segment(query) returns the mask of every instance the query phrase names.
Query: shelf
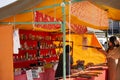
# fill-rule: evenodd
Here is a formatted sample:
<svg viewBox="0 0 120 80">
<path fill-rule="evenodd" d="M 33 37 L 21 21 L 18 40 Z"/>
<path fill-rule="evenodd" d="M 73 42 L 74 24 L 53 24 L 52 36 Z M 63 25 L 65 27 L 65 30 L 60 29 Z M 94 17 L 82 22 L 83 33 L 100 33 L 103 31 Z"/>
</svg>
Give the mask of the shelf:
<svg viewBox="0 0 120 80">
<path fill-rule="evenodd" d="M 59 42 L 63 42 L 63 40 L 51 40 L 54 41 Z M 74 41 L 64 41 L 67 42 L 71 42 L 72 43 Z"/>
<path fill-rule="evenodd" d="M 23 61 L 18 61 L 14 62 L 14 68 L 23 68 L 27 67 L 27 69 L 30 65 L 31 64 L 37 64 L 37 60 L 25 60 Z"/>
<path fill-rule="evenodd" d="M 37 65 L 38 64 L 38 60 L 42 61 L 43 62 L 49 63 L 50 62 L 54 62 L 58 60 L 58 59 L 57 55 L 56 57 L 42 58 L 41 58 L 34 60 L 25 60 L 15 61 L 14 64 L 14 68 L 25 68 L 26 66 L 26 68 L 30 67 L 30 64 L 36 64 Z"/>
<path fill-rule="evenodd" d="M 33 40 L 29 39 L 23 40 L 20 39 L 21 42 L 27 42 L 25 41 L 30 42 L 35 42 L 33 41 L 37 42 L 39 41 L 42 42 L 52 42 L 54 40 L 43 40 L 45 39 L 41 40 Z"/>
<path fill-rule="evenodd" d="M 19 50 L 19 54 L 25 54 L 27 51 L 29 54 L 33 53 L 33 54 L 37 53 L 37 49 L 32 49 L 34 50 Z"/>
<path fill-rule="evenodd" d="M 31 30 L 20 30 L 19 32 L 20 36 L 20 40 L 21 48 L 19 49 L 19 53 L 17 54 L 13 54 L 14 58 L 15 59 L 13 60 L 17 62 L 14 62 L 14 65 L 15 68 L 19 67 L 20 68 L 26 67 L 30 67 L 30 64 L 37 64 L 37 58 L 34 57 L 39 57 L 37 56 L 42 57 L 38 60 L 45 62 L 43 61 L 49 62 L 53 61 L 58 60 L 56 53 L 56 49 L 52 39 L 52 35 L 48 32 L 33 31 Z M 31 60 L 21 60 L 24 59 L 29 59 L 27 58 L 31 58 Z M 52 55 L 49 57 L 47 56 Z M 34 59 L 36 60 L 33 60 Z"/>
<path fill-rule="evenodd" d="M 43 58 L 45 59 L 41 58 L 38 60 L 43 61 L 47 63 L 52 62 L 54 62 L 58 60 L 58 57 L 57 56 L 55 57 Z"/>
</svg>

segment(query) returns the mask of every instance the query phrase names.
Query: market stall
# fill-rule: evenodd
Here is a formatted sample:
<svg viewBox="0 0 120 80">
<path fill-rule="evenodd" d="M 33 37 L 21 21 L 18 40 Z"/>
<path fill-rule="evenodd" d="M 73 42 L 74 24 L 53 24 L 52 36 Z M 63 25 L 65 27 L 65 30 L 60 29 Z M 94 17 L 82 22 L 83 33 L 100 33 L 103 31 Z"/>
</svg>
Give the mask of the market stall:
<svg viewBox="0 0 120 80">
<path fill-rule="evenodd" d="M 108 21 L 107 14 L 105 11 L 98 8 L 90 3 L 85 1 L 72 4 L 72 5 L 67 2 L 67 4 L 63 3 L 60 0 L 53 3 L 52 0 L 49 2 L 46 0 L 42 2 L 41 1 L 40 5 L 36 6 L 38 8 L 32 10 L 28 10 L 28 12 L 27 13 L 23 12 L 23 14 L 18 14 L 9 18 L 0 21 L 0 24 L 8 24 L 13 25 L 11 31 L 17 29 L 23 29 L 22 35 L 20 35 L 21 45 L 22 46 L 19 50 L 19 54 L 14 54 L 14 55 L 13 59 L 11 56 L 10 60 L 14 59 L 14 69 L 15 77 L 14 75 L 15 80 L 24 80 L 28 79 L 26 72 L 28 69 L 35 69 L 40 72 L 35 74 L 37 74 L 37 78 L 34 78 L 34 80 L 46 80 L 51 79 L 49 80 L 54 80 L 54 76 L 55 70 L 53 70 L 54 62 L 57 62 L 58 57 L 56 56 L 55 47 L 53 43 L 54 40 L 52 40 L 53 38 L 50 32 L 60 33 L 60 29 L 62 29 L 62 37 L 60 36 L 63 39 L 56 39 L 60 42 L 62 41 L 63 46 L 62 47 L 64 53 L 64 50 L 67 39 L 69 41 L 73 41 L 74 43 L 73 47 L 74 49 L 73 54 L 74 60 L 74 64 L 76 64 L 76 61 L 80 59 L 81 60 L 85 60 L 85 64 L 86 64 L 90 62 L 94 63 L 94 65 L 105 62 L 105 56 L 96 50 L 96 48 L 102 48 L 102 47 L 96 38 L 94 34 L 83 34 L 87 32 L 87 27 L 85 26 L 89 26 L 93 28 L 102 29 L 108 29 Z M 71 79 L 76 80 L 98 80 L 100 76 L 105 79 L 105 73 L 106 71 L 102 69 L 102 71 L 94 72 L 96 71 L 91 71 L 90 75 L 86 70 L 85 72 L 84 70 L 85 75 L 83 75 L 81 71 L 77 71 L 73 77 L 71 74 Z M 81 11 L 78 11 L 78 13 L 76 13 L 76 7 L 80 7 L 87 4 L 88 5 L 90 6 L 85 7 L 82 7 L 81 10 L 84 9 L 88 9 L 88 7 L 91 6 L 91 9 L 96 9 L 95 13 L 96 11 L 100 12 L 98 13 L 97 12 L 95 17 L 90 17 L 89 16 L 89 20 L 85 20 L 88 19 L 88 17 L 82 14 L 87 13 L 87 11 L 82 11 L 81 15 L 80 14 Z M 9 80 L 14 80 L 13 79 L 13 67 L 11 67 L 10 71 L 9 71 L 11 75 L 9 78 Z M 66 27 L 67 29 L 71 35 L 66 35 Z M 42 68 L 44 63 L 50 63 L 48 62 L 52 63 L 52 65 L 50 64 L 44 65 L 44 69 Z M 91 76 L 91 78 L 85 78 L 86 74 Z M 8 80 L 8 79 L 4 79 L 5 77 L 5 73 L 4 78 L 0 80 Z M 43 6 L 47 6 L 48 10 L 43 10 L 47 8 Z M 77 34 L 78 35 L 72 35 L 73 32 Z M 13 64 L 7 63 L 7 65 L 11 65 L 12 66 Z M 89 12 L 93 15 L 94 13 L 95 12 Z M 70 5 L 71 7 L 71 14 L 70 11 Z M 65 74 L 64 73 L 64 78 L 66 78 Z M 81 6 L 77 6 L 78 3 Z M 91 75 L 91 73 L 96 73 L 94 74 Z M 99 15 L 100 18 L 98 18 L 98 14 Z M 43 43 L 46 41 L 48 43 Z M 54 5 L 54 4 L 58 4 L 59 5 Z M 36 66 L 38 67 L 36 69 L 35 65 Z M 39 42 L 38 40 L 40 40 L 40 44 Z M 48 6 L 51 5 L 52 7 Z M 9 38 L 12 39 L 13 37 Z M 38 60 L 43 61 L 41 62 Z M 38 66 L 38 62 L 39 62 L 39 64 Z M 0 69 L 2 69 L 1 66 Z M 4 73 L 4 71 L 1 72 Z M 93 24 L 96 23 L 98 24 Z M 31 30 L 33 31 L 28 31 Z M 86 47 L 87 44 L 87 49 Z"/>
<path fill-rule="evenodd" d="M 55 48 L 61 48 L 63 51 L 62 44 L 59 43 L 62 43 L 62 36 L 58 34 L 56 35 L 50 32 L 44 32 L 28 30 L 19 30 L 20 34 L 19 33 L 20 37 L 21 46 L 19 49 L 19 53 L 15 53 L 13 56 L 14 64 L 14 76 L 15 80 L 27 80 L 27 75 L 26 71 L 30 69 L 33 70 L 34 70 L 35 68 L 36 72 L 38 71 L 38 73 L 35 73 L 35 75 L 39 75 L 40 76 L 33 79 L 35 80 L 48 80 L 49 77 L 49 80 L 53 80 L 55 79 L 54 74 L 55 76 L 55 70 L 53 66 L 55 66 L 55 63 L 58 62 L 58 56 L 56 55 Z M 80 45 L 90 45 L 95 46 L 101 48 L 102 48 L 99 42 L 98 42 L 96 37 L 92 34 L 83 34 L 79 35 L 72 34 L 70 35 L 66 35 L 66 40 L 67 40 L 73 41 L 73 55 L 72 53 L 74 60 L 74 65 L 76 65 L 76 61 L 79 60 L 85 60 L 85 64 L 90 63 L 88 62 L 92 62 L 95 64 L 104 63 L 105 61 L 105 56 L 97 51 L 95 48 L 91 48 L 82 46 Z M 71 76 L 71 78 L 75 79 L 76 76 L 78 80 L 79 79 L 88 79 L 89 76 L 89 79 L 91 80 L 92 78 L 92 80 L 96 79 L 96 76 L 99 76 L 99 73 L 95 74 L 97 73 L 91 75 L 85 73 L 87 71 L 81 71 L 80 71 L 76 69 L 75 76 L 74 73 Z M 83 38 L 83 35 L 87 38 L 87 43 L 85 42 L 86 43 L 82 42 L 86 39 Z M 51 41 L 59 42 L 56 44 L 55 44 Z M 82 72 L 84 72 L 85 74 L 85 77 L 84 75 L 84 74 L 78 74 Z M 94 43 L 90 42 L 93 41 L 94 41 Z M 74 71 L 74 69 L 73 68 L 73 73 Z M 104 74 L 103 74 L 104 76 L 106 75 Z M 68 37 L 71 36 L 70 38 Z M 46 42 L 45 44 L 43 43 Z M 59 53 L 62 51 L 58 52 Z M 100 73 L 102 72 L 101 70 Z M 88 77 L 86 78 L 87 75 Z M 59 37 L 57 36 L 59 35 Z M 77 36 L 77 40 L 76 38 Z M 88 53 L 89 51 L 89 55 Z M 94 60 L 93 58 L 94 56 Z M 40 63 L 39 61 L 40 59 Z M 41 42 L 38 42 L 39 41 Z M 84 57 L 85 56 L 87 57 Z"/>
</svg>

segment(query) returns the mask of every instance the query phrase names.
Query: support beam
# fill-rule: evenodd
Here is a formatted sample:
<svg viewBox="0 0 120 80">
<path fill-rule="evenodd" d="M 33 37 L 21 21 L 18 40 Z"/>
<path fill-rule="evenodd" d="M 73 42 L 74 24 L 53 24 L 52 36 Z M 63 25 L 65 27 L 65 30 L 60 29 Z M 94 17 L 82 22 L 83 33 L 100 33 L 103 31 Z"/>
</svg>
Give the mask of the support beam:
<svg viewBox="0 0 120 80">
<path fill-rule="evenodd" d="M 0 24 L 62 24 L 62 22 L 0 22 Z"/>
<path fill-rule="evenodd" d="M 62 9 L 62 15 L 63 21 L 62 25 L 63 39 L 63 80 L 66 80 L 66 47 L 65 49 L 66 43 L 66 18 L 65 7 L 65 3 L 63 2 L 61 3 Z"/>
</svg>

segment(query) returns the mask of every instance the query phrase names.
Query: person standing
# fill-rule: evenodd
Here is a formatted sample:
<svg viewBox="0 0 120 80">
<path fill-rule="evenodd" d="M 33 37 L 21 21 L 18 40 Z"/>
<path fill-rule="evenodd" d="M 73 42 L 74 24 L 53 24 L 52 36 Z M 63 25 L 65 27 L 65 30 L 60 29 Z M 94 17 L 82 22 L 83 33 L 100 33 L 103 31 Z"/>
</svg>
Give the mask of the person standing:
<svg viewBox="0 0 120 80">
<path fill-rule="evenodd" d="M 115 80 L 116 78 L 116 73 L 115 75 L 116 71 L 116 66 L 117 66 L 115 61 L 116 60 L 111 57 L 108 57 L 109 53 L 110 54 L 114 47 L 112 41 L 111 43 L 111 39 L 114 37 L 110 37 L 109 46 L 109 47 L 107 51 L 107 59 L 108 69 L 108 73 L 107 77 L 108 75 L 108 80 Z"/>
<path fill-rule="evenodd" d="M 106 55 L 108 67 L 108 73 L 107 77 L 109 77 L 106 79 L 111 80 L 120 80 L 120 75 L 119 77 L 120 71 L 120 46 L 118 45 L 120 45 L 119 41 L 116 36 L 111 36 L 109 39 L 108 48 L 106 52 L 102 50 L 98 49 L 100 51 L 101 51 Z M 116 63 L 116 59 L 118 59 L 118 63 Z"/>
<path fill-rule="evenodd" d="M 72 52 L 72 47 L 68 45 L 66 45 L 66 75 L 70 75 L 71 73 L 70 69 L 71 71 L 71 67 L 73 63 L 73 59 L 71 55 L 70 54 L 71 50 Z M 63 77 L 63 52 L 61 55 L 60 53 L 58 65 L 56 70 L 55 75 L 56 80 L 60 80 L 58 78 L 62 77 L 61 78 Z"/>
<path fill-rule="evenodd" d="M 119 39 L 118 40 L 116 36 L 111 36 L 109 40 L 109 45 L 107 58 L 108 60 L 108 66 L 109 70 L 108 68 L 108 74 L 109 76 L 107 77 L 111 78 L 108 80 L 120 80 L 120 75 L 119 77 L 120 71 L 120 67 L 119 69 L 120 65 L 120 48 L 119 44 L 120 46 Z M 118 63 L 116 63 L 116 61 L 118 58 Z"/>
</svg>

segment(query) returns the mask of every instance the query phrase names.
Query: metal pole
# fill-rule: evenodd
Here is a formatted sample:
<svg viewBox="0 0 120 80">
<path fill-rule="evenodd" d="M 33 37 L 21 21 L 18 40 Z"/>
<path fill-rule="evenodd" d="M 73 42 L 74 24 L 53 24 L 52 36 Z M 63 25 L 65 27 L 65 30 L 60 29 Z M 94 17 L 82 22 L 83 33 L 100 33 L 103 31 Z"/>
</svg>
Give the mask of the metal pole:
<svg viewBox="0 0 120 80">
<path fill-rule="evenodd" d="M 65 7 L 65 3 L 63 2 L 61 3 L 62 9 L 62 15 L 63 21 L 62 25 L 63 39 L 63 80 L 66 80 L 66 47 L 65 49 L 66 41 L 66 18 Z"/>
<path fill-rule="evenodd" d="M 107 47 L 106 47 L 108 50 L 108 29 L 107 31 L 106 29 L 105 34 L 107 45 Z"/>
<path fill-rule="evenodd" d="M 32 23 L 37 24 L 61 24 L 63 22 L 0 22 L 0 24 L 34 24 Z"/>
</svg>

